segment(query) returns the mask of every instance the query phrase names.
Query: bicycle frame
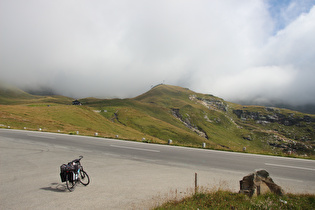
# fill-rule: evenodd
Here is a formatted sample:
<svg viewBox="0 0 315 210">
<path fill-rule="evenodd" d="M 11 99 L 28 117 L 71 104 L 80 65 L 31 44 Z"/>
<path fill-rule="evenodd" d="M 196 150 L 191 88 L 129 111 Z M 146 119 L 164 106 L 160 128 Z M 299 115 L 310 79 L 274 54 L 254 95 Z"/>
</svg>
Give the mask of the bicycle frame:
<svg viewBox="0 0 315 210">
<path fill-rule="evenodd" d="M 60 174 L 62 182 L 66 182 L 67 187 L 69 191 L 73 191 L 78 182 L 86 186 L 90 183 L 90 180 L 88 174 L 83 170 L 83 166 L 81 165 L 80 161 L 83 157 L 84 156 L 80 156 L 79 159 L 76 159 L 70 162 L 69 161 L 67 165 L 65 164 L 61 165 L 60 170 L 61 168 L 61 172 Z"/>
</svg>

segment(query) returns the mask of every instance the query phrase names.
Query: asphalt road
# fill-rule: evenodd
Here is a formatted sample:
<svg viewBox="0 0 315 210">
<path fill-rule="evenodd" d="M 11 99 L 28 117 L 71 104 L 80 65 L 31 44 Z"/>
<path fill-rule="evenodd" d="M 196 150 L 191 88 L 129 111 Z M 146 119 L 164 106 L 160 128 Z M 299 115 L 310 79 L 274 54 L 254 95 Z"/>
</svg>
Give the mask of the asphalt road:
<svg viewBox="0 0 315 210">
<path fill-rule="evenodd" d="M 259 169 L 266 169 L 275 182 L 284 188 L 285 192 L 304 193 L 315 193 L 315 161 L 298 159 L 236 153 L 151 144 L 92 137 L 16 130 L 0 129 L 0 209 L 55 209 L 59 208 L 78 209 L 148 209 L 166 200 L 185 196 L 194 192 L 194 181 L 195 173 L 198 173 L 198 185 L 206 189 L 226 188 L 235 191 L 239 191 L 239 181 L 242 177 Z M 80 186 L 71 193 L 67 191 L 59 176 L 59 169 L 60 165 L 78 157 L 83 154 L 82 164 L 91 178 L 91 184 L 86 187 Z"/>
</svg>

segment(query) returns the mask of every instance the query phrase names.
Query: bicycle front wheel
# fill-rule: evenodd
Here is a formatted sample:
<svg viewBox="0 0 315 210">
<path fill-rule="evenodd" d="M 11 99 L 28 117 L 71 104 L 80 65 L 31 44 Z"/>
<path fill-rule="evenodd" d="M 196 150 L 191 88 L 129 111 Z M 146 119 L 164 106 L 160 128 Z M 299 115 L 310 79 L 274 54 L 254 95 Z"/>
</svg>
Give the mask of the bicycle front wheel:
<svg viewBox="0 0 315 210">
<path fill-rule="evenodd" d="M 80 182 L 85 186 L 86 186 L 90 183 L 90 179 L 88 175 L 84 170 L 80 170 Z"/>
<path fill-rule="evenodd" d="M 74 176 L 70 173 L 67 173 L 66 178 L 66 183 L 67 189 L 71 192 L 75 189 L 76 183 L 76 181 L 72 179 L 74 178 L 71 176 Z"/>
</svg>

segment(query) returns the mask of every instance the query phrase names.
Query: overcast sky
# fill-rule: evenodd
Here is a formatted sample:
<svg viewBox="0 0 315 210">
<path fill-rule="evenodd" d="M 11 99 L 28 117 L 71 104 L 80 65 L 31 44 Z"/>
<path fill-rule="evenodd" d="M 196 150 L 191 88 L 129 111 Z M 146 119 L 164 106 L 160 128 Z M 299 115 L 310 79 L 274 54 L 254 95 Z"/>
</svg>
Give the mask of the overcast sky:
<svg viewBox="0 0 315 210">
<path fill-rule="evenodd" d="M 0 81 L 23 87 L 49 87 L 54 89 L 57 93 L 78 98 L 93 96 L 102 98 L 121 97 L 134 97 L 150 89 L 152 85 L 163 83 L 182 86 L 197 92 L 213 94 L 230 101 L 243 100 L 253 100 L 257 102 L 276 100 L 294 104 L 315 103 L 315 0 L 154 0 L 4 0 L 0 0 Z"/>
</svg>

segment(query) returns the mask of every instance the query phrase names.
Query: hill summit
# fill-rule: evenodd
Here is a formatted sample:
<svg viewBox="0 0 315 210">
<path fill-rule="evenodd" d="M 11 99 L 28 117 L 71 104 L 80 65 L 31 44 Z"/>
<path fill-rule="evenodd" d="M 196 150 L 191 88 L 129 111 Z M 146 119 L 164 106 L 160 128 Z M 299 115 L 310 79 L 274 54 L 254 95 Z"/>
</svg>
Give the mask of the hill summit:
<svg viewBox="0 0 315 210">
<path fill-rule="evenodd" d="M 134 98 L 124 99 L 106 99 L 106 100 L 91 98 L 79 99 L 83 106 L 75 106 L 63 105 L 67 103 L 71 104 L 69 99 L 55 97 L 54 100 L 33 99 L 28 101 L 23 100 L 23 109 L 22 113 L 13 112 L 14 106 L 22 105 L 1 105 L 2 116 L 11 116 L 10 120 L 1 118 L 0 124 L 15 124 L 19 126 L 38 127 L 35 114 L 41 110 L 45 118 L 47 130 L 61 130 L 66 133 L 75 130 L 81 130 L 81 134 L 91 135 L 95 132 L 106 137 L 119 138 L 149 142 L 166 143 L 170 140 L 177 145 L 200 147 L 205 144 L 207 148 L 235 151 L 243 151 L 255 153 L 282 154 L 289 154 L 314 156 L 315 138 L 315 116 L 285 109 L 259 106 L 245 106 L 229 102 L 209 94 L 201 94 L 182 87 L 167 85 L 159 85 Z M 38 105 L 48 103 L 55 109 Z M 3 93 L 0 97 L 9 97 Z M 30 114 L 25 117 L 25 112 Z"/>
</svg>

